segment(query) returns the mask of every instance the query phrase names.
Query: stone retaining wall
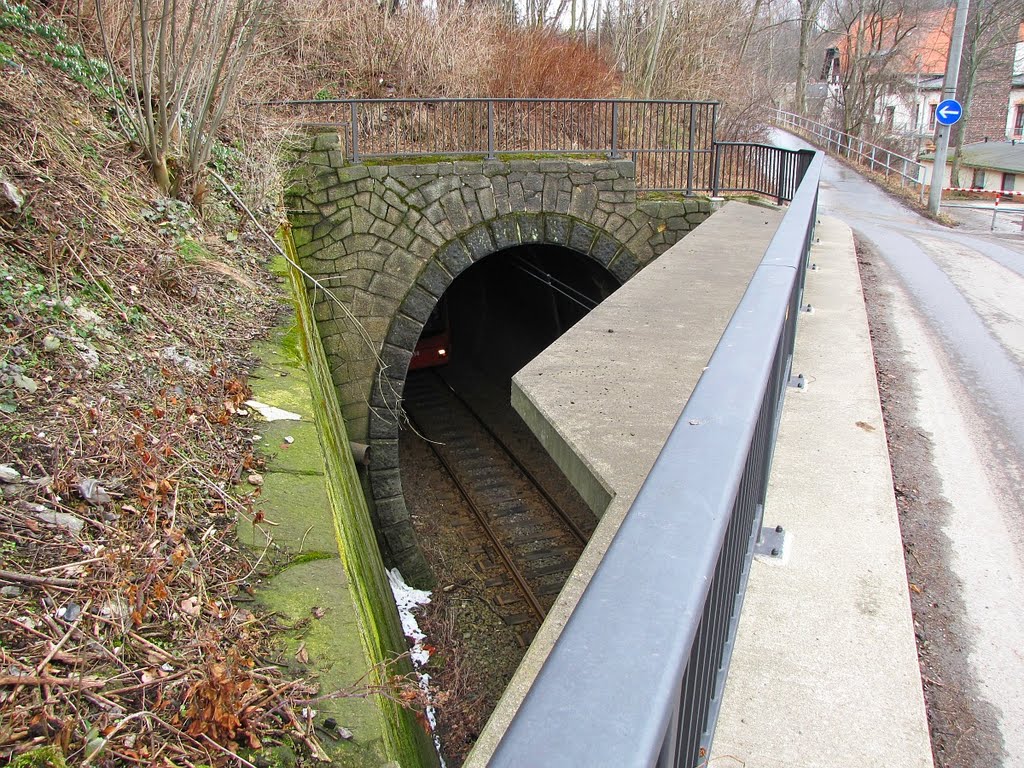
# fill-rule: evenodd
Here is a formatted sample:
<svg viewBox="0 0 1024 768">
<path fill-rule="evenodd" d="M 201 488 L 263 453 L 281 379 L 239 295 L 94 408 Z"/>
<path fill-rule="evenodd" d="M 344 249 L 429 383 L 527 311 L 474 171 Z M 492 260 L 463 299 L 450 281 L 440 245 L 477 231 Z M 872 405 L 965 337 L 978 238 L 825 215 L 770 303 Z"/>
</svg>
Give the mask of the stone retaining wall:
<svg viewBox="0 0 1024 768">
<path fill-rule="evenodd" d="M 381 551 L 412 580 L 423 583 L 429 579 L 405 506 L 398 469 L 400 400 L 408 365 L 424 323 L 445 290 L 460 273 L 481 258 L 523 244 L 558 244 L 593 258 L 623 283 L 711 214 L 708 200 L 637 201 L 634 166 L 630 161 L 601 159 L 475 160 L 384 165 L 345 165 L 336 134 L 319 134 L 297 148 L 298 162 L 286 198 L 293 237 L 302 266 L 319 284 L 308 281 L 313 308 L 350 439 L 371 444 L 373 457 L 368 479 Z"/>
</svg>

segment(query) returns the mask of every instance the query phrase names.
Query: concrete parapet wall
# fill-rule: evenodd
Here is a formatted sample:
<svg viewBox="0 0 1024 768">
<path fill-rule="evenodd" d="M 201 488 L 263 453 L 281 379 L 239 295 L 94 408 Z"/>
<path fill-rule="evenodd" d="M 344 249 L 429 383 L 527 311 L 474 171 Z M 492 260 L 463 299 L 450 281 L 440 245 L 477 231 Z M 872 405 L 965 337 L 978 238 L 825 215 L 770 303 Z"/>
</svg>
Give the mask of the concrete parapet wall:
<svg viewBox="0 0 1024 768">
<path fill-rule="evenodd" d="M 307 283 L 342 413 L 351 439 L 374 446 L 369 485 L 381 549 L 410 579 L 422 583 L 429 578 L 403 501 L 398 465 L 400 401 L 408 365 L 423 326 L 440 297 L 455 278 L 475 261 L 523 244 L 559 245 L 593 258 L 623 283 L 710 215 L 710 202 L 702 200 L 637 201 L 634 166 L 630 161 L 566 159 L 480 160 L 383 165 L 345 165 L 336 134 L 319 134 L 297 148 L 298 162 L 286 198 L 294 241 L 302 266 L 319 284 Z"/>
<path fill-rule="evenodd" d="M 513 378 L 512 401 L 517 411 L 601 519 L 589 543 L 534 640 L 465 765 L 474 768 L 485 766 L 590 580 L 697 383 L 782 218 L 781 211 L 734 202 L 726 204 L 701 227 L 585 317 Z"/>
</svg>

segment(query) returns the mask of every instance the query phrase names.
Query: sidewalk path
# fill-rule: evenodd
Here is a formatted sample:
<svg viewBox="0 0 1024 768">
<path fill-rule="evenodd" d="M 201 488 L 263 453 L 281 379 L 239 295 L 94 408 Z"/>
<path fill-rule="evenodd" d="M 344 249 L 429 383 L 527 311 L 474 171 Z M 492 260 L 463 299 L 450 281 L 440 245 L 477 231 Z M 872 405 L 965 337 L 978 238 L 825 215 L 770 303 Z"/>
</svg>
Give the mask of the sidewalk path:
<svg viewBox="0 0 1024 768">
<path fill-rule="evenodd" d="M 932 764 L 899 527 L 867 323 L 851 231 L 836 219 L 820 217 L 811 259 L 819 268 L 808 273 L 804 301 L 815 308 L 800 318 L 792 371 L 808 377 L 807 390 L 789 390 L 783 413 L 766 506 L 765 525 L 783 525 L 787 535 L 783 560 L 754 559 L 710 766 L 717 768 L 858 768 L 880 764 L 912 768 L 929 768 Z"/>
</svg>

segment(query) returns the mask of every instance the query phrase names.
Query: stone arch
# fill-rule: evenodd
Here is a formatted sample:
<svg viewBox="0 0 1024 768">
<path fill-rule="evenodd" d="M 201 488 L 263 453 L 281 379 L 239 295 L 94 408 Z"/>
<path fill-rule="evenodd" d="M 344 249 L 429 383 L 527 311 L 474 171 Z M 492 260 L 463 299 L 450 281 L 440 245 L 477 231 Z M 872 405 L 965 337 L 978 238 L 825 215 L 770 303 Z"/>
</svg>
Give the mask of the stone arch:
<svg viewBox="0 0 1024 768">
<path fill-rule="evenodd" d="M 479 224 L 444 244 L 427 261 L 395 313 L 385 338 L 370 405 L 369 438 L 371 449 L 369 484 L 379 537 L 394 561 L 408 578 L 424 584 L 430 580 L 429 569 L 419 548 L 405 501 L 400 475 L 398 441 L 399 437 L 401 398 L 413 351 L 429 315 L 453 281 L 468 268 L 485 257 L 522 245 L 546 245 L 563 247 L 595 260 L 623 284 L 644 265 L 625 245 L 596 225 L 568 215 L 541 212 L 507 214 Z"/>
</svg>

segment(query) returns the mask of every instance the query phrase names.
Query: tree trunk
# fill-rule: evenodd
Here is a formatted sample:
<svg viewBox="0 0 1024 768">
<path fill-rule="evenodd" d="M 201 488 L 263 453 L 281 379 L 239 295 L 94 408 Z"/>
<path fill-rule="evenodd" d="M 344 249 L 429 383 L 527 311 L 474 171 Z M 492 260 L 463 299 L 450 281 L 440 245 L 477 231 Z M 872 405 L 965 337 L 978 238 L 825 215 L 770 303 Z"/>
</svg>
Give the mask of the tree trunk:
<svg viewBox="0 0 1024 768">
<path fill-rule="evenodd" d="M 809 42 L 813 21 L 810 17 L 810 8 L 808 3 L 801 2 L 800 36 L 799 40 L 797 74 L 795 100 L 796 112 L 802 115 L 806 114 L 807 107 L 806 98 L 806 92 L 808 68 Z"/>
</svg>

